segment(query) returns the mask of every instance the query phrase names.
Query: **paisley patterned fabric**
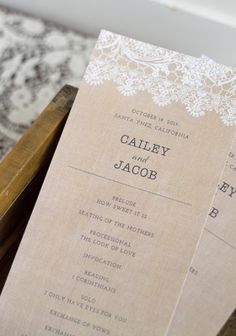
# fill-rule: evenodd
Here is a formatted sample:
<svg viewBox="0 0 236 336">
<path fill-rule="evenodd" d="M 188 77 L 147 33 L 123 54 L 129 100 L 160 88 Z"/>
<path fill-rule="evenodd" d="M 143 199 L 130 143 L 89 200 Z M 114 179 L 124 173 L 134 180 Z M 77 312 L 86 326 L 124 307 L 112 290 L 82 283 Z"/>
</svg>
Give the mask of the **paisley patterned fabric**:
<svg viewBox="0 0 236 336">
<path fill-rule="evenodd" d="M 0 158 L 13 146 L 15 142 L 23 132 L 32 122 L 57 92 L 64 84 L 70 84 L 78 87 L 86 66 L 95 43 L 93 38 L 84 36 L 71 30 L 25 15 L 8 10 L 0 6 Z"/>
</svg>

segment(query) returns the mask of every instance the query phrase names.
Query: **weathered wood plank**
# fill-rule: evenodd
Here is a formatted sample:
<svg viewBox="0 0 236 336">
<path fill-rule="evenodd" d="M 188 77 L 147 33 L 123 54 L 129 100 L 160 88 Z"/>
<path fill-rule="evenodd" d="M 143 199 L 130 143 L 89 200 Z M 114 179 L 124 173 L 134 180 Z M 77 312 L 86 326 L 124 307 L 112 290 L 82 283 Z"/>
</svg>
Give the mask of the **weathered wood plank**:
<svg viewBox="0 0 236 336">
<path fill-rule="evenodd" d="M 33 207 L 48 167 L 54 152 L 78 89 L 66 84 L 48 105 L 29 129 L 25 133 L 10 152 L 0 163 L 0 261 L 1 273 L 4 273 L 1 268 L 6 265 L 4 258 L 15 244 L 19 243 L 19 240 L 23 232 Z"/>
</svg>

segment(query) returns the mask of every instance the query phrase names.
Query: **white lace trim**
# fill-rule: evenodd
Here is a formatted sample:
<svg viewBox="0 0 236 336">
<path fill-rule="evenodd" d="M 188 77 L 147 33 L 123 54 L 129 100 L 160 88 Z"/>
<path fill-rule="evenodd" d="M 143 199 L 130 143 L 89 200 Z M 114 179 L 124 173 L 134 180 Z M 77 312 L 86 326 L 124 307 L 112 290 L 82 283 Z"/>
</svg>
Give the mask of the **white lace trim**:
<svg viewBox="0 0 236 336">
<path fill-rule="evenodd" d="M 197 117 L 204 116 L 207 112 L 214 111 L 219 114 L 221 119 L 225 125 L 229 126 L 236 125 L 236 70 L 216 63 L 207 57 L 196 58 L 141 42 L 103 30 L 100 35 L 98 40 L 91 60 L 85 74 L 85 79 L 88 84 L 93 85 L 100 85 L 109 80 L 113 81 L 117 86 L 120 93 L 125 96 L 131 96 L 143 91 L 150 93 L 154 102 L 160 106 L 165 106 L 173 102 L 180 102 L 185 105 L 188 112 L 193 116 Z"/>
</svg>

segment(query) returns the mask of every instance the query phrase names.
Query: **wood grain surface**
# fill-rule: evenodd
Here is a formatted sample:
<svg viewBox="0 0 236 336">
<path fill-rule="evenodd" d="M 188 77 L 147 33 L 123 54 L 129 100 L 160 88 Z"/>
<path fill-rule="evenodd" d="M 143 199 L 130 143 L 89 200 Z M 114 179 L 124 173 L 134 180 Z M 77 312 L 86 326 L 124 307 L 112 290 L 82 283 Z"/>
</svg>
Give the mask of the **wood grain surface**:
<svg viewBox="0 0 236 336">
<path fill-rule="evenodd" d="M 0 163 L 0 266 L 1 270 L 0 283 L 0 290 L 3 285 L 14 255 L 16 251 L 37 197 L 45 175 L 64 126 L 78 89 L 68 85 L 65 85 L 48 105 L 29 129 L 25 133 L 4 159 Z"/>
</svg>

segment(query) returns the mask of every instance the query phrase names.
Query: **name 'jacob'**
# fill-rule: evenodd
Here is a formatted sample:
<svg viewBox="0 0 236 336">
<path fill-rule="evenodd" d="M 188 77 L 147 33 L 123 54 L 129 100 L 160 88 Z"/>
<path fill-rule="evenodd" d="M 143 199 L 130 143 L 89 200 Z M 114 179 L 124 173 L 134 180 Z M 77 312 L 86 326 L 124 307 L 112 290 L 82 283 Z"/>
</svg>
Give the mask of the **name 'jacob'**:
<svg viewBox="0 0 236 336">
<path fill-rule="evenodd" d="M 157 144 L 152 144 L 149 142 L 142 139 L 138 139 L 134 137 L 130 137 L 129 135 L 122 135 L 120 139 L 121 143 L 126 145 L 131 146 L 147 151 L 151 153 L 158 154 L 162 156 L 166 156 L 167 152 L 171 149 L 168 147 Z M 138 166 L 140 165 L 133 165 L 122 160 L 120 160 L 119 163 L 114 164 L 114 169 L 119 169 L 128 173 L 131 173 L 135 175 L 140 175 L 141 177 L 145 177 L 149 179 L 154 180 L 157 178 L 157 171 L 148 169 L 149 168 Z"/>
</svg>

